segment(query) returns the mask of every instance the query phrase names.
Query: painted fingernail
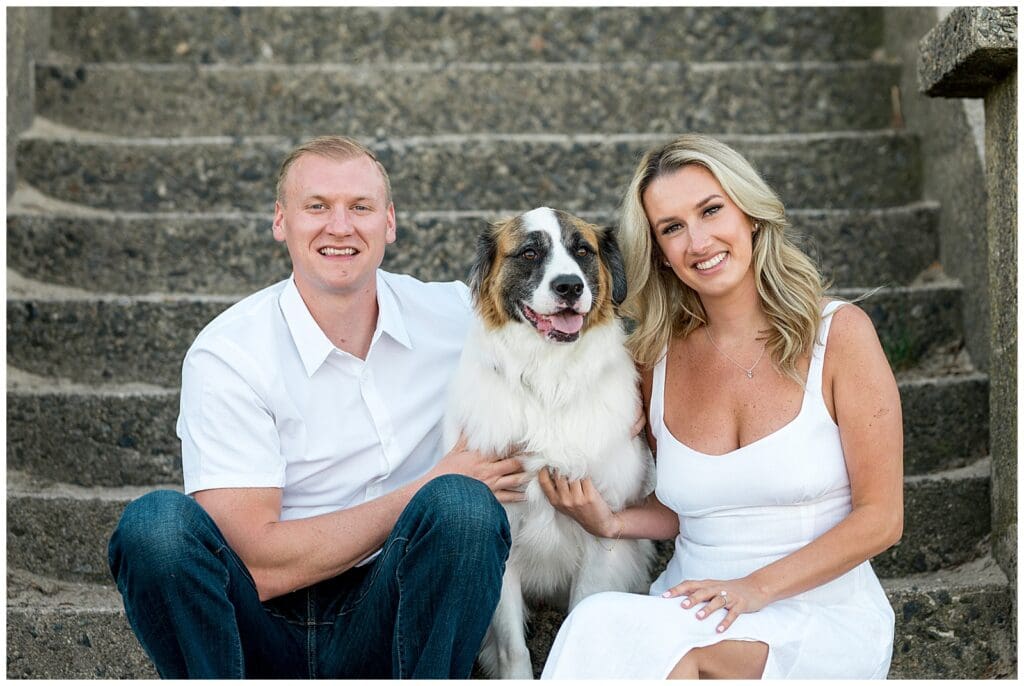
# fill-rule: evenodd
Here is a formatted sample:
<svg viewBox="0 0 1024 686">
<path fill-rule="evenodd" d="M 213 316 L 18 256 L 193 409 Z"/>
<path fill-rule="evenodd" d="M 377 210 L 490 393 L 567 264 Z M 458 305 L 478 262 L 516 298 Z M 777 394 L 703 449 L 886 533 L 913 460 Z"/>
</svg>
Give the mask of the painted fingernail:
<svg viewBox="0 0 1024 686">
<path fill-rule="evenodd" d="M 717 627 L 717 632 L 721 633 L 722 632 L 725 630 L 725 627 L 721 625 Z"/>
<path fill-rule="evenodd" d="M 684 607 L 689 607 L 690 603 L 690 601 L 688 598 L 683 600 L 682 605 Z"/>
<path fill-rule="evenodd" d="M 696 615 L 699 618 L 703 618 L 705 613 L 704 612 L 703 610 L 699 611 L 698 611 Z"/>
<path fill-rule="evenodd" d="M 667 598 L 671 597 L 671 591 L 666 591 L 660 596 L 663 598 Z"/>
</svg>

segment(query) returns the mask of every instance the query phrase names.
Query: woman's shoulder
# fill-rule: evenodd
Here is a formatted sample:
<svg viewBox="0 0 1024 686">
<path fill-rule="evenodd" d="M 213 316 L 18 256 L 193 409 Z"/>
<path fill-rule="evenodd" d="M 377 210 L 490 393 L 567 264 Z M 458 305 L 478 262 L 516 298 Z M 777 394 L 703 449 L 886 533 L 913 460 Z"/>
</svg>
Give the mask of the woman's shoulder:
<svg viewBox="0 0 1024 686">
<path fill-rule="evenodd" d="M 855 303 L 844 302 L 835 308 L 831 316 L 827 345 L 829 357 L 835 359 L 854 361 L 875 353 L 881 351 L 881 345 L 873 322 L 868 314 Z M 823 299 L 823 306 L 837 300 Z"/>
</svg>

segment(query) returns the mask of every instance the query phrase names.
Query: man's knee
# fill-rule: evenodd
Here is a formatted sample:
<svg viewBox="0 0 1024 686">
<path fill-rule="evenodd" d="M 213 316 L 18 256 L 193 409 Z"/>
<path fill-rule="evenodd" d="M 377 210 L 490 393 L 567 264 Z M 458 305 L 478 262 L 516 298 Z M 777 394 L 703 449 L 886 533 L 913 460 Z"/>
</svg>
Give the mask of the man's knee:
<svg viewBox="0 0 1024 686">
<path fill-rule="evenodd" d="M 509 523 L 504 509 L 487 486 L 478 480 L 460 475 L 448 474 L 432 480 L 422 487 L 409 506 L 424 519 L 435 532 L 441 533 L 460 549 L 470 549 L 478 545 L 496 544 L 504 558 L 510 545 Z"/>
<path fill-rule="evenodd" d="M 112 535 L 108 550 L 108 562 L 114 578 L 118 579 L 128 564 L 135 563 L 136 569 L 145 568 L 154 573 L 166 575 L 193 556 L 202 538 L 195 529 L 203 527 L 203 519 L 208 518 L 195 501 L 182 493 L 168 490 L 162 490 L 149 493 L 129 503 Z"/>
</svg>

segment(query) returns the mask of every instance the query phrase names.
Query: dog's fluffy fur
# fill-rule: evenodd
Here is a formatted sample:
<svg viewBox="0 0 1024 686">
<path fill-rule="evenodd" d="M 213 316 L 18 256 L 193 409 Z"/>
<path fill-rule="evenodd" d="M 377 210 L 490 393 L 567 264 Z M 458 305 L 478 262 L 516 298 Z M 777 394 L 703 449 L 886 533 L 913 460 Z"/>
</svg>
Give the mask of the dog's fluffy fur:
<svg viewBox="0 0 1024 686">
<path fill-rule="evenodd" d="M 625 297 L 625 273 L 614 235 L 561 211 L 540 208 L 491 227 L 481 235 L 471 283 L 478 318 L 468 338 L 454 382 L 445 423 L 446 445 L 454 446 L 460 431 L 467 437 L 469 447 L 502 455 L 518 448 L 528 453 L 521 460 L 531 474 L 548 466 L 573 480 L 589 477 L 614 511 L 642 500 L 653 487 L 650 455 L 642 439 L 631 434 L 640 406 L 635 368 L 624 346 L 624 331 L 614 309 Z M 513 537 L 500 600 L 479 658 L 486 672 L 506 679 L 534 677 L 524 635 L 526 616 L 524 597 L 571 608 L 591 593 L 608 590 L 645 592 L 654 548 L 650 541 L 598 539 L 584 531 L 575 521 L 553 510 L 535 478 L 525 487 L 526 501 L 506 506 Z"/>
</svg>

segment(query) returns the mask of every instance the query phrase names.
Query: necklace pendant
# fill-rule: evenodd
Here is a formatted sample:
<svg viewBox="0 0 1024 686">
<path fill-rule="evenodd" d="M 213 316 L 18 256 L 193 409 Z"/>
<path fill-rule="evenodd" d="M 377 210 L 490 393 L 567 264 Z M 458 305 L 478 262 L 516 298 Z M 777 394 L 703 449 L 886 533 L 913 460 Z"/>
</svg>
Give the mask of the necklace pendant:
<svg viewBox="0 0 1024 686">
<path fill-rule="evenodd" d="M 748 379 L 752 379 L 753 373 L 751 369 L 750 371 L 746 371 L 746 374 Z"/>
</svg>

